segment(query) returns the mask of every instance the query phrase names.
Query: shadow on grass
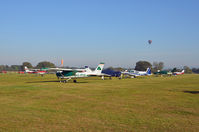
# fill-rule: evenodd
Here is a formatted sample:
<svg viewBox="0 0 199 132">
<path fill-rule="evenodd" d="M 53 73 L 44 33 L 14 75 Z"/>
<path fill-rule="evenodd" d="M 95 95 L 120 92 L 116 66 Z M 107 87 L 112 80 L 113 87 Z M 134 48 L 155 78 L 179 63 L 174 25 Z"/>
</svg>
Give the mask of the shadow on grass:
<svg viewBox="0 0 199 132">
<path fill-rule="evenodd" d="M 182 91 L 185 93 L 198 94 L 199 94 L 199 91 Z"/>
<path fill-rule="evenodd" d="M 60 81 L 58 80 L 53 80 L 51 81 L 38 81 L 26 82 L 27 83 L 43 83 L 56 82 L 60 83 Z M 87 82 L 75 82 L 78 83 L 89 83 Z M 70 82 L 66 82 L 69 83 L 74 83 L 72 81 L 68 81 Z M 63 83 L 63 82 L 62 81 L 62 83 Z"/>
</svg>

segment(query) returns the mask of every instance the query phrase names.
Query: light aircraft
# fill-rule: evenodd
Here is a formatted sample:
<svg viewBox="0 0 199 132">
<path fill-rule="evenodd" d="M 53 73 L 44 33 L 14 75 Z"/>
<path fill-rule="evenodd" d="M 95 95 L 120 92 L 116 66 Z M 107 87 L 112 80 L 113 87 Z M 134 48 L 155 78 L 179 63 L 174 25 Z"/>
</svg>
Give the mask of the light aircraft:
<svg viewBox="0 0 199 132">
<path fill-rule="evenodd" d="M 57 68 L 58 70 L 56 74 L 56 75 L 58 78 L 59 80 L 60 78 L 60 82 L 64 82 L 65 83 L 72 79 L 73 79 L 74 84 L 75 83 L 77 82 L 76 79 L 78 78 L 82 78 L 94 76 L 102 76 L 102 73 L 101 73 L 104 66 L 104 63 L 100 63 L 94 71 L 93 71 L 88 67 L 86 65 L 85 69 L 67 69 Z"/>
<path fill-rule="evenodd" d="M 25 65 L 24 70 L 25 68 L 25 73 L 34 74 L 38 74 L 43 75 L 47 73 L 47 71 L 46 70 L 38 69 L 30 69 L 32 70 L 28 69 Z"/>
<path fill-rule="evenodd" d="M 93 71 L 87 66 L 85 66 L 85 69 L 89 76 L 97 76 L 102 78 L 103 81 L 104 79 L 104 77 L 109 77 L 111 80 L 111 75 L 103 72 L 103 68 L 102 66 L 100 73 L 97 69 L 96 67 L 95 71 Z M 101 64 L 103 64 L 102 62 Z M 99 72 L 96 72 L 97 71 Z"/>
<path fill-rule="evenodd" d="M 120 77 L 121 76 L 121 72 L 120 71 L 116 71 L 111 69 L 106 69 L 102 71 L 102 73 L 107 74 L 113 77 Z"/>
<path fill-rule="evenodd" d="M 166 75 L 170 72 L 166 71 L 162 71 L 158 70 L 157 72 L 154 72 L 154 74 L 159 75 Z M 171 72 L 170 74 L 172 74 Z"/>
<path fill-rule="evenodd" d="M 153 73 L 156 75 L 162 75 L 160 76 L 165 75 L 171 76 L 173 73 L 170 71 L 163 71 L 157 70 L 159 71 Z"/>
<path fill-rule="evenodd" d="M 127 75 L 132 77 L 133 78 L 137 77 L 138 76 L 142 76 L 151 75 L 151 69 L 149 68 L 148 67 L 146 71 L 139 71 L 133 70 L 122 72 L 123 75 Z"/>
<path fill-rule="evenodd" d="M 180 71 L 182 72 L 173 72 L 173 75 L 180 75 L 184 74 L 184 70 Z"/>
<path fill-rule="evenodd" d="M 156 75 L 170 75 L 168 76 L 175 75 L 180 75 L 184 74 L 184 70 L 180 71 L 182 72 L 178 72 L 164 71 L 160 71 L 153 73 Z"/>
</svg>

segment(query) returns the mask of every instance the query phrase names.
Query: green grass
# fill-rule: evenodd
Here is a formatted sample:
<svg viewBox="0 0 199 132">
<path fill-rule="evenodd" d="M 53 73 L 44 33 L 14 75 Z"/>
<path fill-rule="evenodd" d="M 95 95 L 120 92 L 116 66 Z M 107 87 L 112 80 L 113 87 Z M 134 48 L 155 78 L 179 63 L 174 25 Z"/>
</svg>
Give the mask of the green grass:
<svg viewBox="0 0 199 132">
<path fill-rule="evenodd" d="M 78 83 L 59 83 L 54 75 L 47 75 L 43 77 L 32 75 L 0 74 L 0 131 L 159 131 L 199 131 L 199 75 L 187 75 L 168 77 L 144 77 L 132 79 L 125 79 L 119 80 L 115 78 L 111 80 L 100 80 L 100 78 L 92 78 L 78 79 Z"/>
</svg>

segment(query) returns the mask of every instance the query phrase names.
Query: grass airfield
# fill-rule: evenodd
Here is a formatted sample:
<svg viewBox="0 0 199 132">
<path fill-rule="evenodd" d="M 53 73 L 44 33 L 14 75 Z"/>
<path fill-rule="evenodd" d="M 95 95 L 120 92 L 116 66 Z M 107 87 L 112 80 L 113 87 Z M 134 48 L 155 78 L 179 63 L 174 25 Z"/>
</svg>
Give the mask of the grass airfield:
<svg viewBox="0 0 199 132">
<path fill-rule="evenodd" d="M 159 131 L 199 131 L 199 75 L 187 75 L 167 77 L 143 77 L 131 79 L 126 79 L 118 80 L 117 78 L 102 80 L 99 78 L 91 78 L 77 79 L 78 83 L 68 82 L 70 83 L 59 83 L 55 75 L 45 75 L 44 77 L 32 75 L 6 74 L 0 74 L 0 131 Z"/>
</svg>

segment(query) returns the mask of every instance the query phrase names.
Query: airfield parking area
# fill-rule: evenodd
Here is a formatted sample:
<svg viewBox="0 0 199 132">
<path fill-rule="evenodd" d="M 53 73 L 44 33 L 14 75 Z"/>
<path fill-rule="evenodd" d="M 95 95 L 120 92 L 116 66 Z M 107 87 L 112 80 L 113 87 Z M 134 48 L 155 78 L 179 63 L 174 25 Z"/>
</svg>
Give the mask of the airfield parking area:
<svg viewBox="0 0 199 132">
<path fill-rule="evenodd" d="M 114 78 L 111 80 L 102 80 L 96 77 L 90 78 L 78 79 L 76 83 L 59 83 L 55 75 L 45 75 L 44 77 L 26 74 L 0 74 L 0 131 L 159 131 L 199 131 L 199 75 L 194 74 L 168 77 L 143 77 L 131 79 L 120 79 Z"/>
</svg>

